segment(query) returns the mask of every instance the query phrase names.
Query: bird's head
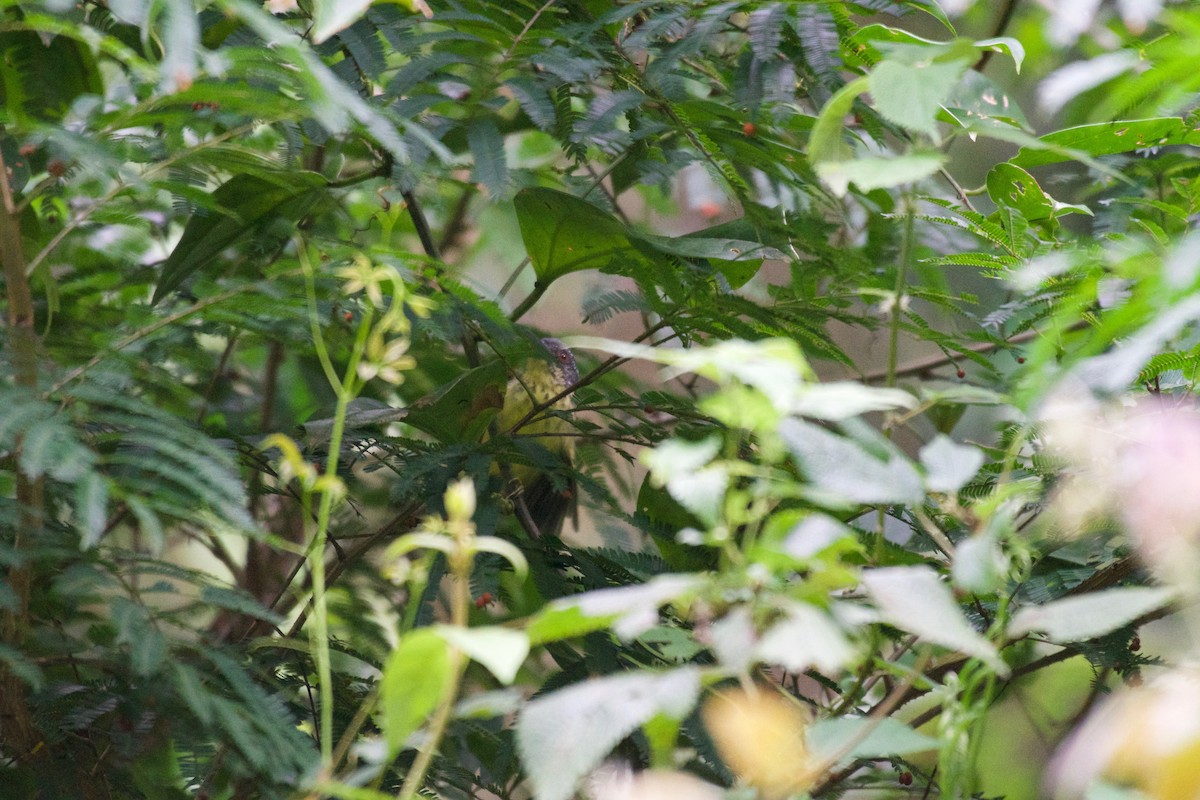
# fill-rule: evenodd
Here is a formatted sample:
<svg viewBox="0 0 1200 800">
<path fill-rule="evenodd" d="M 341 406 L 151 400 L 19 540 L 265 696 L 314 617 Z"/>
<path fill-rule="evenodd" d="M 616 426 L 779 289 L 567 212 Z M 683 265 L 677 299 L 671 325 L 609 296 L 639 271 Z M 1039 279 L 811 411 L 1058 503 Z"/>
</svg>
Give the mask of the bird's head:
<svg viewBox="0 0 1200 800">
<path fill-rule="evenodd" d="M 559 339 L 547 337 L 540 340 L 542 344 L 550 354 L 557 380 L 564 387 L 573 385 L 578 382 L 579 378 L 578 368 L 573 353 Z"/>
</svg>

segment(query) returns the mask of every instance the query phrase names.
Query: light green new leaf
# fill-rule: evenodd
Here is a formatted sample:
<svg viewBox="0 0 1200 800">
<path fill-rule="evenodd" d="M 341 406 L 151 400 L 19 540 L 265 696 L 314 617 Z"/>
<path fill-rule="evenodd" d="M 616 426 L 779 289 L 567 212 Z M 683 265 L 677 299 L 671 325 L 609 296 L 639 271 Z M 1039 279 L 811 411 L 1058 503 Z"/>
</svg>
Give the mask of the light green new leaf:
<svg viewBox="0 0 1200 800">
<path fill-rule="evenodd" d="M 681 720 L 693 708 L 700 690 L 700 672 L 692 667 L 659 674 L 639 672 L 594 679 L 532 700 L 518 719 L 516 729 L 518 748 L 537 800 L 568 800 L 583 777 L 600 764 L 616 744 L 639 727 L 659 715 Z"/>
<path fill-rule="evenodd" d="M 854 151 L 843 139 L 846 117 L 850 112 L 856 99 L 868 90 L 868 78 L 862 77 L 850 82 L 833 95 L 822 109 L 813 126 L 809 141 L 809 160 L 820 176 L 837 195 L 843 195 L 848 187 L 849 179 L 830 166 L 853 159 Z M 821 173 L 826 170 L 830 171 L 830 178 Z"/>
<path fill-rule="evenodd" d="M 898 720 L 888 717 L 877 720 L 863 717 L 841 717 L 819 720 L 808 730 L 807 739 L 815 757 L 823 759 L 839 756 L 839 763 L 857 759 L 879 759 L 925 752 L 939 748 L 938 740 L 916 731 Z"/>
<path fill-rule="evenodd" d="M 838 194 L 844 194 L 851 182 L 864 192 L 884 188 L 889 188 L 921 180 L 936 173 L 947 160 L 944 154 L 931 151 L 920 151 L 893 156 L 864 156 L 848 160 L 824 162 L 815 165 L 818 175 Z"/>
<path fill-rule="evenodd" d="M 526 629 L 530 642 L 535 645 L 578 636 L 606 628 L 620 620 L 626 620 L 626 631 L 633 637 L 658 623 L 658 607 L 691 590 L 697 583 L 696 576 L 681 574 L 668 574 L 654 578 L 645 584 L 596 590 L 554 601 L 532 619 Z"/>
<path fill-rule="evenodd" d="M 356 22 L 371 6 L 373 0 L 312 0 L 312 8 L 313 24 L 311 37 L 313 44 L 320 44 L 335 34 Z"/>
<path fill-rule="evenodd" d="M 779 424 L 779 433 L 803 470 L 816 499 L 835 505 L 910 503 L 920 502 L 924 494 L 920 478 L 912 464 L 897 452 L 888 453 L 886 459 L 878 457 L 850 438 L 839 436 L 821 427 L 793 418 Z"/>
<path fill-rule="evenodd" d="M 1040 606 L 1028 606 L 1019 610 L 1013 619 L 1007 632 L 1010 637 L 1017 637 L 1032 631 L 1042 631 L 1054 642 L 1063 643 L 1087 641 L 1114 631 L 1147 614 L 1162 608 L 1175 600 L 1176 591 L 1163 587 L 1121 587 L 1052 601 Z"/>
<path fill-rule="evenodd" d="M 980 659 L 1002 675 L 1007 675 L 1009 671 L 991 643 L 973 628 L 965 618 L 948 587 L 931 568 L 924 566 L 890 567 L 864 571 L 861 582 L 887 622 L 903 630 L 916 634 L 923 639 Z"/>
<path fill-rule="evenodd" d="M 800 673 L 813 667 L 824 673 L 830 673 L 840 668 L 853 658 L 855 653 L 841 630 L 827 614 L 808 604 L 796 603 L 788 605 L 785 618 L 765 631 L 755 650 L 755 655 L 765 663 L 780 665 L 789 672 Z"/>
<path fill-rule="evenodd" d="M 525 632 L 497 627 L 464 628 L 452 626 L 439 626 L 436 631 L 449 643 L 485 667 L 504 685 L 511 684 L 529 652 L 530 642 Z"/>
<path fill-rule="evenodd" d="M 986 456 L 979 448 L 955 442 L 945 435 L 938 435 L 920 450 L 920 461 L 926 472 L 925 485 L 929 491 L 950 493 L 956 492 L 972 478 L 983 465 Z"/>
<path fill-rule="evenodd" d="M 931 60 L 913 64 L 885 59 L 869 75 L 869 86 L 874 107 L 887 119 L 909 130 L 920 132 L 937 138 L 937 115 L 943 103 L 971 64 L 966 60 L 937 61 Z"/>
<path fill-rule="evenodd" d="M 412 631 L 404 636 L 385 664 L 381 685 L 379 722 L 384 732 L 389 754 L 398 753 L 410 735 L 420 727 L 452 688 L 449 647 L 445 639 L 430 627 Z"/>
</svg>

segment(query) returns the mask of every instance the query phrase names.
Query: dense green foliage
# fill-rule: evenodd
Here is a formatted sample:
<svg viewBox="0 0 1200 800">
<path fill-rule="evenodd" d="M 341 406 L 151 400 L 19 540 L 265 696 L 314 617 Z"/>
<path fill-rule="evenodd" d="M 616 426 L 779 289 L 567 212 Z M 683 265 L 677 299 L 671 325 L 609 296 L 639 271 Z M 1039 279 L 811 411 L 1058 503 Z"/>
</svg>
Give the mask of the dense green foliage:
<svg viewBox="0 0 1200 800">
<path fill-rule="evenodd" d="M 1195 797 L 1198 730 L 1163 732 L 1142 718 L 1078 724 L 1094 703 L 1153 663 L 1171 680 L 1188 646 L 1141 651 L 1138 628 L 1160 619 L 1196 635 L 1194 615 L 1173 612 L 1199 589 L 1200 428 L 1188 404 L 1200 356 L 1196 68 L 1200 11 L 1186 4 L 976 3 L 864 2 L 539 0 L 47 1 L 0 4 L 0 252 L 5 330 L 0 388 L 0 795 L 27 798 L 525 797 L 622 796 L 604 776 L 629 767 L 688 772 L 692 798 L 728 786 L 747 795 L 833 797 L 856 787 L 900 794 L 1031 797 L 1109 780 L 1108 796 Z M 572 410 L 548 402 L 507 431 L 494 422 L 506 391 L 545 335 L 565 337 L 580 363 Z M 1041 753 L 1080 730 L 1048 778 L 988 766 L 1022 758 L 1004 703 L 1016 696 L 1054 703 Z M 563 538 L 537 529 L 512 476 L 534 468 L 579 507 Z M 1140 701 L 1200 715 L 1168 682 Z M 529 433 L 550 430 L 575 438 L 573 463 Z"/>
</svg>

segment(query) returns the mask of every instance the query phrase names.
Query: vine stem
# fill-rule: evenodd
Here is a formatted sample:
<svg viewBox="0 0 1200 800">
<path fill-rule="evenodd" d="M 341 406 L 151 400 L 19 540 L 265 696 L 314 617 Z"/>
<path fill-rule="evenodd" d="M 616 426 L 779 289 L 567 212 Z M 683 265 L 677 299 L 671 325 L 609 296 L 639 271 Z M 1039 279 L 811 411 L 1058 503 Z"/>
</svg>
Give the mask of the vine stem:
<svg viewBox="0 0 1200 800">
<path fill-rule="evenodd" d="M 402 800 L 413 800 L 423 784 L 430 765 L 449 724 L 469 659 L 459 648 L 450 645 L 448 653 L 451 677 L 449 687 L 441 699 L 428 728 L 428 734 L 406 776 L 398 798 Z M 472 562 L 469 539 L 473 534 L 473 526 L 470 520 L 453 520 L 451 524 L 456 526 L 455 537 L 458 547 L 449 557 L 453 579 L 453 586 L 450 597 L 451 615 L 451 625 L 460 628 L 467 628 L 470 602 L 470 577 Z"/>
<path fill-rule="evenodd" d="M 331 515 L 336 496 L 332 486 L 327 486 L 321 491 L 315 531 L 308 552 L 308 560 L 313 592 L 312 603 L 310 646 L 317 669 L 319 699 L 319 740 L 322 757 L 322 771 L 329 775 L 333 768 L 333 697 L 325 575 L 325 552 Z M 362 357 L 373 319 L 373 312 L 368 309 L 361 318 L 353 348 L 343 377 L 339 379 L 321 334 L 319 313 L 317 309 L 314 270 L 305 244 L 302 240 L 298 248 L 298 256 L 305 275 L 309 307 L 309 321 L 318 358 L 336 394 L 336 404 L 324 476 L 335 480 L 349 404 L 355 393 L 357 381 L 357 367 Z"/>
<path fill-rule="evenodd" d="M 907 284 L 908 267 L 912 254 L 912 241 L 914 229 L 914 211 L 910 197 L 906 194 L 905 199 L 906 212 L 899 256 L 896 271 L 889 325 L 888 356 L 884 378 L 886 387 L 895 387 L 897 378 L 899 335 L 903 314 L 904 294 Z M 878 511 L 878 532 L 876 537 L 874 553 L 876 563 L 882 562 L 886 545 L 885 529 L 886 515 L 884 508 L 880 507 Z M 884 435 L 890 438 L 891 433 L 890 428 L 884 431 Z"/>
</svg>

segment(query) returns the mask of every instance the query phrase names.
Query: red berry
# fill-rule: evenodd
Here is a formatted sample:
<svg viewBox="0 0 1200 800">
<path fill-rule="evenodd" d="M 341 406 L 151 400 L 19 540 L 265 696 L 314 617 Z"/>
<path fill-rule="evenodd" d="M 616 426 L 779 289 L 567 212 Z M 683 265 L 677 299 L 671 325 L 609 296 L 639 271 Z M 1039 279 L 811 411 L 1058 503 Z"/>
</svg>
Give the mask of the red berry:
<svg viewBox="0 0 1200 800">
<path fill-rule="evenodd" d="M 353 319 L 353 315 L 351 311 L 347 311 L 343 313 L 343 318 L 345 322 L 351 322 Z"/>
<path fill-rule="evenodd" d="M 58 178 L 63 176 L 67 169 L 67 165 L 61 159 L 51 159 L 47 165 L 47 172 L 53 177 Z"/>
<path fill-rule="evenodd" d="M 913 782 L 913 777 L 911 773 L 907 771 L 903 771 L 905 772 L 901 772 L 898 778 L 899 783 L 904 786 L 910 786 Z"/>
<path fill-rule="evenodd" d="M 956 373 L 958 378 L 960 379 L 965 378 L 966 374 L 965 370 L 961 368 L 959 368 Z"/>
<path fill-rule="evenodd" d="M 1022 364 L 1025 363 L 1026 359 L 1022 356 L 1017 356 L 1016 360 L 1018 364 Z"/>
<path fill-rule="evenodd" d="M 745 136 L 750 137 L 756 136 L 757 132 L 757 126 L 752 122 L 745 122 L 742 126 L 742 131 Z"/>
<path fill-rule="evenodd" d="M 645 414 L 651 415 L 656 414 L 657 410 L 655 406 L 647 404 L 643 409 Z"/>
<path fill-rule="evenodd" d="M 1135 652 L 1139 651 L 1141 647 L 1140 637 L 1136 636 L 1130 641 L 1129 647 L 1130 651 Z"/>
<path fill-rule="evenodd" d="M 489 592 L 485 592 L 475 599 L 475 606 L 477 609 L 481 609 L 494 603 L 495 597 Z"/>
</svg>

